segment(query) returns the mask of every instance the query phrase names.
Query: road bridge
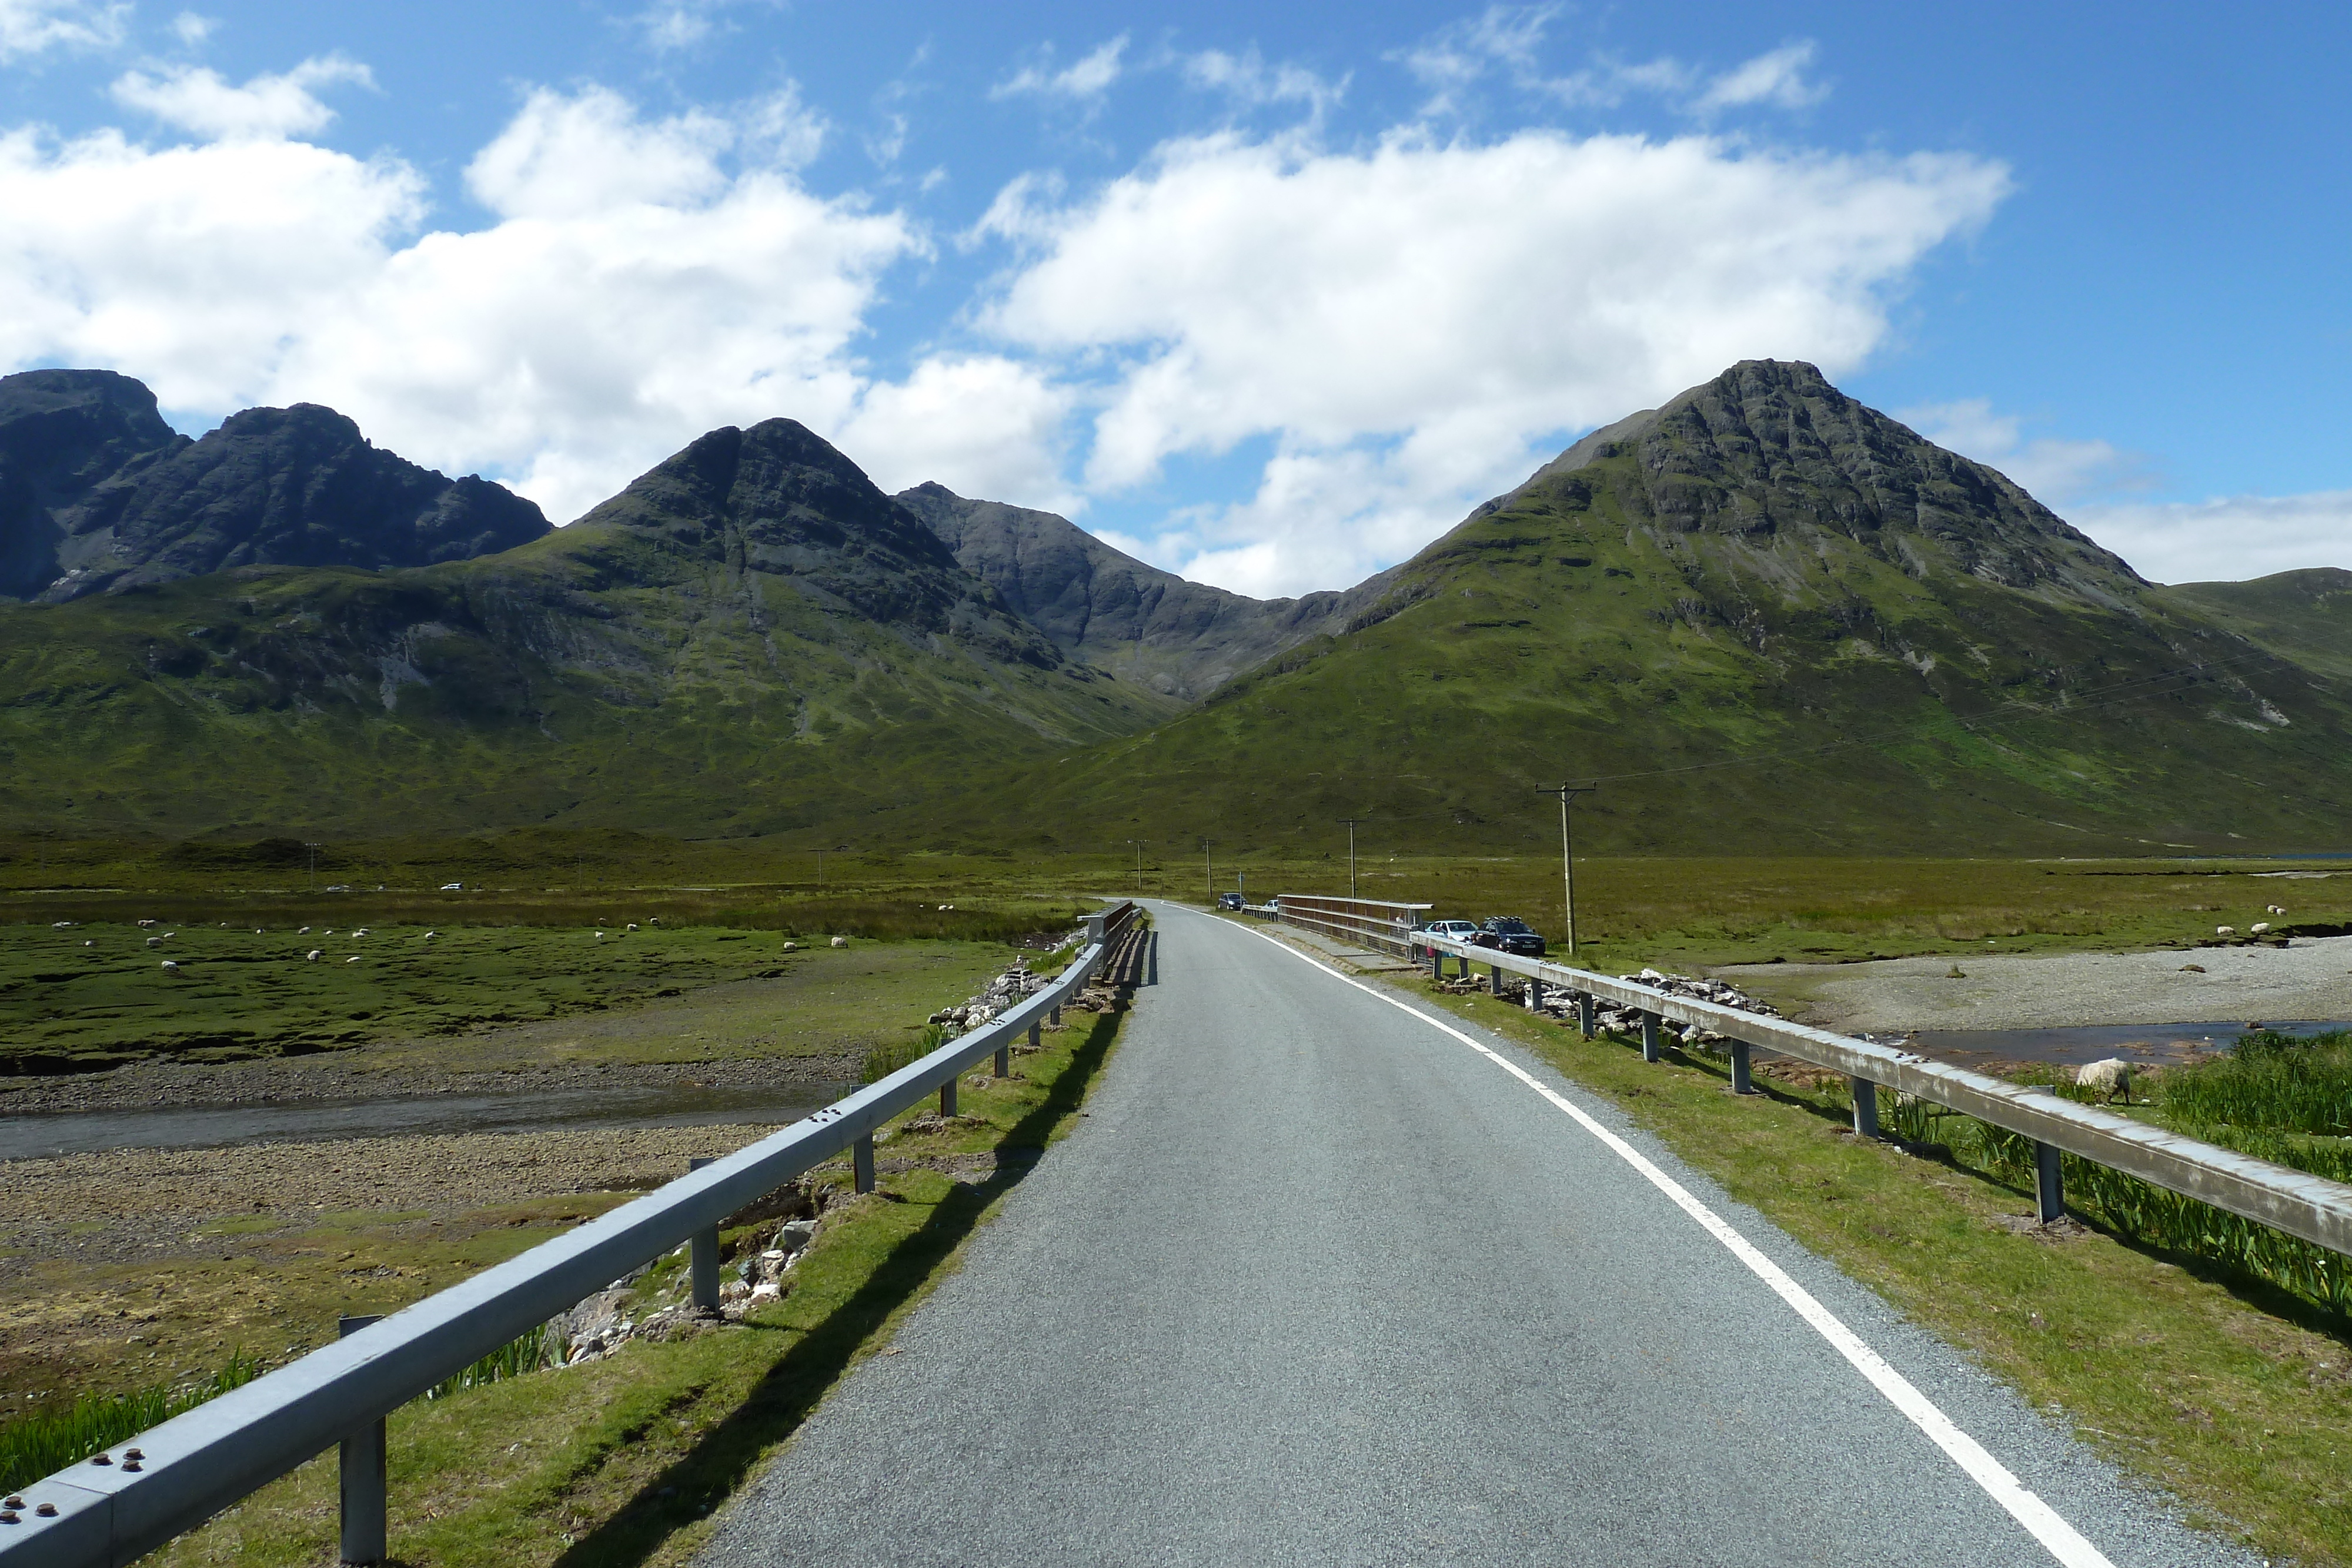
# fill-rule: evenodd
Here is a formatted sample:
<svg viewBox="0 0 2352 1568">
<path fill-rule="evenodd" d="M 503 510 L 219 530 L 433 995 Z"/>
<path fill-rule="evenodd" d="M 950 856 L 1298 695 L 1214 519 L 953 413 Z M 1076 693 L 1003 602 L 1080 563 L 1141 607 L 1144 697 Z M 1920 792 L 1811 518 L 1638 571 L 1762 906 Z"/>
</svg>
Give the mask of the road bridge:
<svg viewBox="0 0 2352 1568">
<path fill-rule="evenodd" d="M 703 1564 L 1247 1563 L 1927 1564 L 2238 1564 L 2258 1561 L 2181 1524 L 2081 1444 L 1531 1057 L 1401 990 L 1347 977 L 1263 932 L 1162 904 L 1159 984 L 1143 991 L 1079 1130 L 1050 1151 L 890 1347 L 856 1372 L 722 1518 Z"/>
</svg>

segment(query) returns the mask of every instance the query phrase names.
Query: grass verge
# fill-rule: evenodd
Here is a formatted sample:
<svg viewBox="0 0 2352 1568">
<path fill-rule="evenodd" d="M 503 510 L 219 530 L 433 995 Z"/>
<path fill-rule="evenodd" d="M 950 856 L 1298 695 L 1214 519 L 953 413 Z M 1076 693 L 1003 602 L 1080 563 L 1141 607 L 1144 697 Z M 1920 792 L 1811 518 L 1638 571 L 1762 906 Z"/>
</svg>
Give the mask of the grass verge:
<svg viewBox="0 0 2352 1568">
<path fill-rule="evenodd" d="M 733 1327 L 665 1343 L 633 1342 L 607 1359 L 557 1372 L 506 1376 L 403 1408 L 390 1418 L 390 1530 L 394 1558 L 403 1564 L 558 1564 L 564 1568 L 606 1568 L 684 1562 L 707 1538 L 711 1513 L 792 1434 L 845 1372 L 880 1347 L 1051 1141 L 1065 1132 L 1113 1047 L 1121 1014 L 1076 1014 L 1036 1052 L 1019 1055 L 1010 1079 L 968 1078 L 956 1119 L 906 1118 L 886 1136 L 877 1193 L 833 1204 L 788 1296 Z M 273 1565 L 331 1561 L 337 1529 L 335 1461 L 331 1452 L 264 1490 L 157 1555 L 158 1563 Z M 818 1180 L 846 1186 L 845 1161 L 819 1170 Z"/>
<path fill-rule="evenodd" d="M 1671 1051 L 1658 1066 L 1642 1063 L 1636 1044 L 1605 1038 L 1592 1042 L 1495 999 L 1433 995 L 1428 999 L 1531 1048 L 1570 1077 L 1618 1104 L 1689 1163 L 1910 1316 L 2053 1412 L 2123 1468 L 2171 1490 L 2198 1523 L 2240 1536 L 2273 1559 L 2321 1563 L 2352 1562 L 2352 1358 L 2342 1318 L 2228 1265 L 2092 1226 L 2032 1228 L 2031 1187 L 1964 1162 L 1908 1155 L 1893 1144 L 1855 1139 L 1842 1091 L 1809 1091 L 1759 1078 L 1760 1096 L 1733 1098 L 1725 1068 L 1706 1056 Z"/>
</svg>

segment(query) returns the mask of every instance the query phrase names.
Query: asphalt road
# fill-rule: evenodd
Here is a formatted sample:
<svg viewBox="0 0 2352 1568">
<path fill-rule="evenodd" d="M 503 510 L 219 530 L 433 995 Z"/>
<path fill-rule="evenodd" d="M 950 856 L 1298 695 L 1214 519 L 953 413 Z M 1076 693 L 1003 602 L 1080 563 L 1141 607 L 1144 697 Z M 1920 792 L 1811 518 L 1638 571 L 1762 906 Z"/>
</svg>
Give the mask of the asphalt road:
<svg viewBox="0 0 2352 1568">
<path fill-rule="evenodd" d="M 1144 990 L 1078 1132 L 1049 1152 L 897 1339 L 900 1352 L 862 1366 L 726 1513 L 705 1564 L 1543 1563 L 1548 1564 L 2241 1564 L 2258 1561 L 2185 1527 L 2021 1401 L 1525 1054 L 1390 989 L 1342 978 L 1248 929 L 1162 904 L 1160 985 Z"/>
</svg>

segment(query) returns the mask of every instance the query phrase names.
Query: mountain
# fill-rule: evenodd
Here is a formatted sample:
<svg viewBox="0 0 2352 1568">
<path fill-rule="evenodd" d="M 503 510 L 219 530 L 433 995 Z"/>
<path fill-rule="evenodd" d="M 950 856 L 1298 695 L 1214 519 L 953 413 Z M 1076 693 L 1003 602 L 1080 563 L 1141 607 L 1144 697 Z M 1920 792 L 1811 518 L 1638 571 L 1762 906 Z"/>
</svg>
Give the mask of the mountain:
<svg viewBox="0 0 2352 1568">
<path fill-rule="evenodd" d="M 1109 546 L 1055 514 L 959 497 L 941 485 L 928 483 L 899 493 L 895 498 L 924 521 L 951 549 L 963 568 L 996 587 L 1007 605 L 1042 630 L 1063 653 L 1170 696 L 1196 701 L 1243 672 L 1311 637 L 1338 632 L 1386 590 L 1385 574 L 1343 592 L 1317 592 L 1297 599 L 1255 600 L 1161 571 Z"/>
<path fill-rule="evenodd" d="M 1178 705 L 1070 662 L 845 457 L 794 422 L 709 433 L 570 527 L 499 553 L 413 568 L 243 566 L 47 604 L 0 607 L 0 816 L 31 826 L 187 836 L 211 831 L 445 831 L 542 823 L 646 827 L 704 836 L 861 820 L 1165 718 Z"/>
<path fill-rule="evenodd" d="M 1389 575 L 1378 603 L 1230 683 L 1182 717 L 1010 784 L 1026 812 L 1087 842 L 1140 820 L 1162 841 L 1212 835 L 1230 846 L 1328 846 L 1343 816 L 1367 817 L 1367 848 L 1526 851 L 1557 841 L 1557 812 L 1537 790 L 1568 778 L 1602 782 L 1577 809 L 1594 849 L 1830 852 L 2134 852 L 2154 847 L 2314 848 L 2340 841 L 2352 791 L 2340 758 L 2352 722 L 2347 686 L 2266 645 L 2213 608 L 2229 596 L 2159 591 L 1992 469 L 1954 455 L 1840 392 L 1809 364 L 1748 361 L 1663 404 L 1590 435 Z M 996 807 L 978 799 L 967 808 L 972 829 Z"/>
<path fill-rule="evenodd" d="M 140 382 L 106 371 L 44 370 L 0 378 L 0 595 L 55 603 L 250 565 L 414 567 L 494 553 L 545 535 L 551 527 L 536 505 L 476 476 L 453 480 L 371 445 L 350 418 L 320 405 L 247 409 L 195 442 L 173 433 L 160 418 L 152 393 Z"/>
<path fill-rule="evenodd" d="M 2283 572 L 2247 581 L 2182 584 L 2159 590 L 2160 598 L 2224 626 L 2335 681 L 2352 681 L 2352 571 L 2334 567 Z"/>
</svg>

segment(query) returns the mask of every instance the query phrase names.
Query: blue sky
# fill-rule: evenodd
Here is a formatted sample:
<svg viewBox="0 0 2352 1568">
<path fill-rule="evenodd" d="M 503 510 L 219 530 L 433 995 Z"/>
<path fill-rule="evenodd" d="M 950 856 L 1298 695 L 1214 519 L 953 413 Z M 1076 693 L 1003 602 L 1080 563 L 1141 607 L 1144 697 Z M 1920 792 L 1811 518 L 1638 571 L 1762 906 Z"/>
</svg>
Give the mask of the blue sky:
<svg viewBox="0 0 2352 1568">
<path fill-rule="evenodd" d="M 2210 8 L 1874 5 L 964 7 L 832 4 L 204 5 L 0 0 L 0 369 L 99 363 L 142 377 L 191 432 L 253 402 L 328 402 L 419 462 L 507 479 L 565 520 L 707 427 L 784 413 L 809 423 L 892 488 L 919 481 L 1063 511 L 1161 566 L 1257 594 L 1343 586 L 1412 550 L 1590 426 L 1656 402 L 1746 356 L 1813 359 L 1852 393 L 2002 469 L 2161 581 L 2352 563 L 2352 444 L 2342 434 L 2352 353 L 2345 7 L 2283 5 L 2221 20 Z"/>
</svg>

